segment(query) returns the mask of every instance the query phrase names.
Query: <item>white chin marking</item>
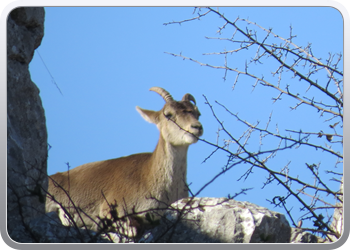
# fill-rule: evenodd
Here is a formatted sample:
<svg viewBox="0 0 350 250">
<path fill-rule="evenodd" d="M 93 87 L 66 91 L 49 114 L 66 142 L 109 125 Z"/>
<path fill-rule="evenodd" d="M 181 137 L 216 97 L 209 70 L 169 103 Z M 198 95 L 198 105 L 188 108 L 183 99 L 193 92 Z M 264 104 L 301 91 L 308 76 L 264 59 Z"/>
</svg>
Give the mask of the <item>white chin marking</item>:
<svg viewBox="0 0 350 250">
<path fill-rule="evenodd" d="M 184 137 L 186 143 L 193 144 L 191 143 L 196 143 L 198 140 L 196 137 L 191 134 L 187 133 Z"/>
</svg>

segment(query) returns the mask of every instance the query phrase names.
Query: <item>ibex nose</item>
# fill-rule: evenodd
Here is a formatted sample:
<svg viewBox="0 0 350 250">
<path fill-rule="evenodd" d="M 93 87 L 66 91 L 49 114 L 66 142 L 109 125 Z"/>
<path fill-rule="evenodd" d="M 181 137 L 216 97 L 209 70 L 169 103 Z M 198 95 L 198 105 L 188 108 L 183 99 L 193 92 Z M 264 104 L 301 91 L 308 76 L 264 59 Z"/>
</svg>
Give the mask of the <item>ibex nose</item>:
<svg viewBox="0 0 350 250">
<path fill-rule="evenodd" d="M 201 124 L 193 124 L 192 123 L 191 128 L 196 129 L 200 132 L 203 131 L 203 128 Z"/>
</svg>

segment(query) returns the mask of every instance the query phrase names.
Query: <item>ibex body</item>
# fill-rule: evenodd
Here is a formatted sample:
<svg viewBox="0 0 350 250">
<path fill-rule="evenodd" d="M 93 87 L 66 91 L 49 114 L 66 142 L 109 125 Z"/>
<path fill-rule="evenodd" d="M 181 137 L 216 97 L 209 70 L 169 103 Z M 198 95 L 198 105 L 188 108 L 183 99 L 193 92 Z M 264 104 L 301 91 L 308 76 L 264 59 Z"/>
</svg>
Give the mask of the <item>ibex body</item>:
<svg viewBox="0 0 350 250">
<path fill-rule="evenodd" d="M 146 110 L 136 107 L 137 110 L 146 121 L 156 124 L 160 132 L 159 141 L 153 153 L 142 153 L 114 159 L 84 164 L 66 172 L 53 174 L 49 179 L 49 185 L 46 206 L 46 212 L 57 211 L 60 215 L 61 220 L 66 224 L 64 209 L 68 211 L 78 226 L 86 225 L 92 229 L 97 231 L 100 218 L 110 217 L 109 213 L 111 209 L 110 204 L 117 204 L 117 210 L 119 215 L 129 214 L 133 211 L 140 212 L 169 205 L 179 199 L 188 197 L 188 189 L 186 184 L 187 164 L 187 153 L 189 145 L 196 142 L 203 133 L 202 125 L 198 120 L 200 113 L 196 106 L 194 96 L 187 94 L 179 101 L 175 101 L 169 93 L 160 87 L 154 87 L 150 89 L 161 95 L 166 102 L 163 108 L 159 111 Z"/>
</svg>

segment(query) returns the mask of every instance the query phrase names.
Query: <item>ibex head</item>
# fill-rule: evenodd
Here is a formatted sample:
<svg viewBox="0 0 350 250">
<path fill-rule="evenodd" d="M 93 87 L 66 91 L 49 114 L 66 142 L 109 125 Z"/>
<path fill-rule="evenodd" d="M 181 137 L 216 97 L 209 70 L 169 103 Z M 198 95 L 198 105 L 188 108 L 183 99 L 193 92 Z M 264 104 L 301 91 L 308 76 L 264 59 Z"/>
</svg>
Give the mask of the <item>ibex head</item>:
<svg viewBox="0 0 350 250">
<path fill-rule="evenodd" d="M 175 101 L 171 95 L 165 90 L 159 87 L 152 87 L 150 90 L 160 94 L 166 102 L 163 108 L 159 111 L 146 110 L 137 106 L 136 109 L 146 121 L 156 124 L 164 140 L 174 146 L 182 146 L 191 144 L 197 142 L 199 137 L 203 134 L 203 128 L 200 122 L 198 121 L 200 113 L 196 105 L 195 98 L 190 94 L 185 94 L 181 101 Z"/>
</svg>

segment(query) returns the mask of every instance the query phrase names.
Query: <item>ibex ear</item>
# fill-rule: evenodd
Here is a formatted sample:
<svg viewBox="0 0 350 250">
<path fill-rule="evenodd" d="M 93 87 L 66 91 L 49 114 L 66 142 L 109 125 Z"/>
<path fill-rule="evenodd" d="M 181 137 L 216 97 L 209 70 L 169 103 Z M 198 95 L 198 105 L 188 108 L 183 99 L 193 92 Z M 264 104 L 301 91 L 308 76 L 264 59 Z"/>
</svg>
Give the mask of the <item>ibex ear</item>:
<svg viewBox="0 0 350 250">
<path fill-rule="evenodd" d="M 158 112 L 150 110 L 143 109 L 137 106 L 136 105 L 136 109 L 140 114 L 146 121 L 151 123 L 158 124 L 159 119 L 158 114 Z"/>
</svg>

